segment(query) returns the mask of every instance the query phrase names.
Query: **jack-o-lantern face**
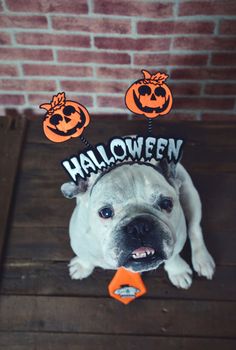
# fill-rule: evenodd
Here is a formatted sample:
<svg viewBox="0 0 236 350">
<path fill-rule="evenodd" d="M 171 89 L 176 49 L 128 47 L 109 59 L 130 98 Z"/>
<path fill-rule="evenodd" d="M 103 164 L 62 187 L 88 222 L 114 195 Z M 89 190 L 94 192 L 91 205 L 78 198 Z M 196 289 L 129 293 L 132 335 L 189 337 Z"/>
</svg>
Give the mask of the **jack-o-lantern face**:
<svg viewBox="0 0 236 350">
<path fill-rule="evenodd" d="M 46 104 L 40 105 L 40 108 L 44 108 L 47 109 L 47 113 L 43 122 L 43 129 L 45 134 L 47 138 L 54 142 L 63 142 L 73 137 L 77 137 L 81 135 L 85 127 L 90 123 L 90 117 L 88 112 L 85 107 L 78 103 L 73 101 L 68 100 L 66 101 L 64 93 L 60 93 L 53 97 L 51 104 Z"/>
<path fill-rule="evenodd" d="M 168 86 L 163 82 L 167 79 L 168 75 L 159 72 L 152 76 L 148 71 L 143 70 L 144 78 L 137 81 L 133 84 L 129 88 L 126 93 L 125 100 L 127 106 L 133 113 L 144 115 L 149 118 L 154 118 L 160 115 L 164 115 L 168 113 L 171 109 L 173 100 L 171 92 Z"/>
</svg>

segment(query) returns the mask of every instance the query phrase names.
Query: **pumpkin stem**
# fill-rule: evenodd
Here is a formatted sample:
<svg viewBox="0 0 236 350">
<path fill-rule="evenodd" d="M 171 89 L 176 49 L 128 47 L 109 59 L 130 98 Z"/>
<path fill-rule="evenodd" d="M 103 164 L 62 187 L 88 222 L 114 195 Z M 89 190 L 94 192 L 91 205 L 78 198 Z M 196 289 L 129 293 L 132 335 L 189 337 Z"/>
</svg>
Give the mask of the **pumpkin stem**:
<svg viewBox="0 0 236 350">
<path fill-rule="evenodd" d="M 53 96 L 51 103 L 51 107 L 53 108 L 58 105 L 62 106 L 63 105 L 64 105 L 66 101 L 65 94 L 64 92 L 60 93 L 56 94 L 58 95 Z"/>
<path fill-rule="evenodd" d="M 46 104 L 41 104 L 39 107 L 42 109 L 46 109 L 47 111 L 51 109 L 51 104 L 45 103 Z"/>
<path fill-rule="evenodd" d="M 163 84 L 168 77 L 168 75 L 164 73 L 158 72 L 154 74 L 152 74 L 145 70 L 142 70 L 142 72 L 144 76 L 144 80 L 148 80 L 152 82 L 152 81 L 156 83 L 157 84 L 161 84 L 159 85 Z"/>
<path fill-rule="evenodd" d="M 168 75 L 164 73 L 158 72 L 156 74 L 152 75 L 151 80 L 159 81 L 157 82 L 160 84 L 161 84 L 165 82 L 165 81 L 168 77 Z"/>
<path fill-rule="evenodd" d="M 59 109 L 60 108 L 65 105 L 66 101 L 65 93 L 63 92 L 61 93 L 56 94 L 58 95 L 53 96 L 51 103 L 48 103 L 42 104 L 38 107 L 45 109 L 46 109 L 48 114 L 53 114 L 55 110 Z"/>
<path fill-rule="evenodd" d="M 146 70 L 142 70 L 143 76 L 144 74 L 144 79 L 150 79 L 151 78 L 151 74 L 147 71 Z"/>
</svg>

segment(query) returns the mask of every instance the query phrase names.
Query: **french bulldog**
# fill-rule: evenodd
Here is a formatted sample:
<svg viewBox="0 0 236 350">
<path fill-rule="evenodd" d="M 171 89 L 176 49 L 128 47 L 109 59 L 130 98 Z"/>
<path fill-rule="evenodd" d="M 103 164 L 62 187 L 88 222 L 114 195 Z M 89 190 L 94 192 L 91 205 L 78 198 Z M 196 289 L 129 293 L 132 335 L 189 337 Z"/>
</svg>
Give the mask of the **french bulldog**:
<svg viewBox="0 0 236 350">
<path fill-rule="evenodd" d="M 70 261 L 69 270 L 72 279 L 82 279 L 88 277 L 96 267 L 115 270 L 121 267 L 140 273 L 158 268 L 163 263 L 169 279 L 173 285 L 179 288 L 188 289 L 192 282 L 192 270 L 188 264 L 180 255 L 188 236 L 190 240 L 192 255 L 192 267 L 201 276 L 211 280 L 215 270 L 215 264 L 205 245 L 200 224 L 201 220 L 201 201 L 188 173 L 180 163 L 168 162 L 164 159 L 158 162 L 127 162 L 121 163 L 106 171 L 97 174 L 93 174 L 86 180 L 80 180 L 77 186 L 73 181 L 61 185 L 61 191 L 66 198 L 76 198 L 76 205 L 71 218 L 69 227 L 71 246 L 76 256 Z"/>
</svg>

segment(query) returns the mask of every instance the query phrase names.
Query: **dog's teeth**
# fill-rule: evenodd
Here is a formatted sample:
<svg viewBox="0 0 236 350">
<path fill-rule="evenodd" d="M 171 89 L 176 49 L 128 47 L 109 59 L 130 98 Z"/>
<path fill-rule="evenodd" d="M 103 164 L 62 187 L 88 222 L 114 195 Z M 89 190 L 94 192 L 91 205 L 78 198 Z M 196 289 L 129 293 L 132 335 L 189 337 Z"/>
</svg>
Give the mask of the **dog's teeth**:
<svg viewBox="0 0 236 350">
<path fill-rule="evenodd" d="M 137 259 L 144 258 L 151 256 L 155 254 L 155 250 L 151 248 L 147 248 L 143 251 L 137 251 L 133 252 L 132 257 L 133 259 Z"/>
</svg>

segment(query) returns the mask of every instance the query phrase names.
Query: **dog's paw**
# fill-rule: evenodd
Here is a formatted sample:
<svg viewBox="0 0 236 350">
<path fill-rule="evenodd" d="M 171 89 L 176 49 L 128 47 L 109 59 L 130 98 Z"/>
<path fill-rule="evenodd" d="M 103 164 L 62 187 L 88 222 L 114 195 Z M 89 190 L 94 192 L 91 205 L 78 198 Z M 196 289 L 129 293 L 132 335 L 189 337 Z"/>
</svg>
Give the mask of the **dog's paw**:
<svg viewBox="0 0 236 350">
<path fill-rule="evenodd" d="M 190 288 L 190 287 L 192 283 L 192 279 L 191 274 L 192 276 L 192 271 L 189 265 L 179 256 L 178 256 L 170 263 L 166 263 L 165 265 L 165 269 L 172 284 L 178 288 L 186 289 Z"/>
<path fill-rule="evenodd" d="M 183 271 L 183 273 L 175 275 L 170 274 L 168 275 L 170 280 L 172 284 L 178 288 L 187 289 L 189 289 L 192 283 L 192 278 L 190 274 L 186 272 L 184 273 Z"/>
<path fill-rule="evenodd" d="M 73 257 L 75 258 L 71 259 L 69 266 L 69 272 L 71 279 L 83 279 L 87 277 L 92 273 L 93 269 L 93 267 L 86 265 L 85 265 L 81 263 L 81 259 L 78 257 Z"/>
<path fill-rule="evenodd" d="M 214 274 L 215 270 L 215 263 L 212 257 L 207 250 L 206 247 L 202 247 L 192 252 L 192 261 L 193 267 L 196 272 L 200 276 L 206 277 L 207 279 L 211 280 Z"/>
</svg>

